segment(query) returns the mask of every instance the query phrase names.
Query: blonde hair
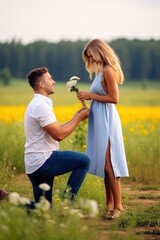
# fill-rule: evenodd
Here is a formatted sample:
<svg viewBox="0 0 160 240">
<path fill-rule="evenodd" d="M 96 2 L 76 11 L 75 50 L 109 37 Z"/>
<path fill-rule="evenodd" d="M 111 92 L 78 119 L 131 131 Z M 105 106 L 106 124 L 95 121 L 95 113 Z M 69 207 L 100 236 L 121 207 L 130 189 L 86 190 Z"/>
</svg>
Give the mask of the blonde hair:
<svg viewBox="0 0 160 240">
<path fill-rule="evenodd" d="M 105 41 L 99 39 L 96 39 L 89 41 L 85 47 L 82 54 L 82 57 L 85 63 L 86 70 L 89 72 L 89 76 L 91 80 L 92 78 L 94 73 L 96 74 L 103 70 L 103 68 L 107 65 L 111 66 L 114 71 L 116 79 L 118 84 L 122 84 L 124 80 L 124 77 L 123 72 L 121 68 L 120 62 L 118 57 L 114 51 Z M 87 55 L 87 51 L 89 51 L 92 57 L 93 61 L 90 61 L 90 57 Z"/>
</svg>

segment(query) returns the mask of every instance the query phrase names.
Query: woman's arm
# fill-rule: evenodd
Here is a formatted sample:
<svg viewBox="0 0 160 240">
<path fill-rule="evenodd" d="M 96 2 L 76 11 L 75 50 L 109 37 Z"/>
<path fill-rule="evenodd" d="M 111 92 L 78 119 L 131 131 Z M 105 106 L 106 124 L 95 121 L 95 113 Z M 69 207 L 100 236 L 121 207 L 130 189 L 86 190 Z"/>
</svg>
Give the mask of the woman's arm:
<svg viewBox="0 0 160 240">
<path fill-rule="evenodd" d="M 108 66 L 104 68 L 103 75 L 103 79 L 104 83 L 106 86 L 108 90 L 108 94 L 107 92 L 106 95 L 101 95 L 90 92 L 84 91 L 80 91 L 77 95 L 78 99 L 83 100 L 91 100 L 91 99 L 102 102 L 112 103 L 116 104 L 118 102 L 119 98 L 119 94 L 117 81 L 116 81 L 113 69 L 109 66 Z"/>
</svg>

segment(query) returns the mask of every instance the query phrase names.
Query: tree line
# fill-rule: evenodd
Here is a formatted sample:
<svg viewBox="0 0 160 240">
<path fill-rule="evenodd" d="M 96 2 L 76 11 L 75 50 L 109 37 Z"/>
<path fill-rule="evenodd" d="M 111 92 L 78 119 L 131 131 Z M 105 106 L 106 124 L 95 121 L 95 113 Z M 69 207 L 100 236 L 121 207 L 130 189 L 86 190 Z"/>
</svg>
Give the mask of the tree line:
<svg viewBox="0 0 160 240">
<path fill-rule="evenodd" d="M 15 78 L 20 78 L 25 79 L 28 72 L 36 67 L 45 66 L 47 67 L 53 76 L 56 81 L 67 81 L 71 76 L 76 75 L 80 77 L 84 82 L 88 81 L 88 73 L 86 72 L 84 63 L 82 59 L 82 52 L 85 45 L 88 40 L 84 41 L 79 40 L 74 42 L 70 41 L 64 41 L 64 40 L 57 42 L 37 41 L 27 44 L 23 44 L 18 41 L 13 40 L 10 42 L 6 42 L 0 43 L 0 77 L 2 80 L 3 76 L 11 76 Z M 130 80 L 137 80 L 137 81 L 146 79 L 152 81 L 160 81 L 160 40 L 140 40 L 136 39 L 130 40 L 122 38 L 124 39 L 118 39 L 108 42 L 116 52 L 120 59 L 123 71 L 124 71 L 125 79 Z"/>
</svg>

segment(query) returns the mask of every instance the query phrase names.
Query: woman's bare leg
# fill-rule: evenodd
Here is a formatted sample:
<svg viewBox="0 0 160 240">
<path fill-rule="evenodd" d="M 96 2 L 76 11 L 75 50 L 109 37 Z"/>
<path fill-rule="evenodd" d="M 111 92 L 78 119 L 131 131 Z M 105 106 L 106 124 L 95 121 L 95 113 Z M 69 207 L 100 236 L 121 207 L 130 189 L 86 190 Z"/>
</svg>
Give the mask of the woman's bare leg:
<svg viewBox="0 0 160 240">
<path fill-rule="evenodd" d="M 110 141 L 108 144 L 106 155 L 106 159 L 105 170 L 109 184 L 109 189 L 110 187 L 113 196 L 114 204 L 113 208 L 115 209 L 122 210 L 123 208 L 121 198 L 121 185 L 120 178 L 115 178 L 113 171 L 112 165 L 111 164 L 110 147 Z"/>
<path fill-rule="evenodd" d="M 106 210 L 109 209 L 107 210 L 111 209 L 110 210 L 114 208 L 114 201 L 112 192 L 109 180 L 108 179 L 106 172 L 105 171 L 104 185 L 105 185 L 106 199 Z"/>
</svg>

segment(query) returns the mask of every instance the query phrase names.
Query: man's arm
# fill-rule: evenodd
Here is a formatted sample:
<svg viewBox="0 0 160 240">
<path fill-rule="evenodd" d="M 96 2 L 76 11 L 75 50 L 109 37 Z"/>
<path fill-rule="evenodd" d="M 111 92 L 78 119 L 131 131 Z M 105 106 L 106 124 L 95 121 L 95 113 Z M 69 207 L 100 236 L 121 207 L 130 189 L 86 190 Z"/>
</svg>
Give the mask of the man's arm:
<svg viewBox="0 0 160 240">
<path fill-rule="evenodd" d="M 89 109 L 82 109 L 82 110 L 77 112 L 77 113 L 71 120 L 66 123 L 62 125 L 61 126 L 58 122 L 54 122 L 43 127 L 43 128 L 51 137 L 57 141 L 61 141 L 73 132 L 80 122 L 88 118 L 89 114 Z"/>
</svg>

